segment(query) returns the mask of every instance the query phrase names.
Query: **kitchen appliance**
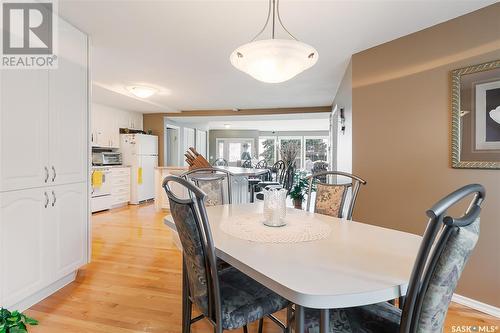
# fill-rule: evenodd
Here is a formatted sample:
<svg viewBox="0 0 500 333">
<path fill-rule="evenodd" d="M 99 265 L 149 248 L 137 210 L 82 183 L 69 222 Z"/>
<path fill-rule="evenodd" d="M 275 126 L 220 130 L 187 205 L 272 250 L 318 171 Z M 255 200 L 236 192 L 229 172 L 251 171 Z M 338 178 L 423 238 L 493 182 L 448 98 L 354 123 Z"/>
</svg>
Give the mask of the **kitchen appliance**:
<svg viewBox="0 0 500 333">
<path fill-rule="evenodd" d="M 130 204 L 137 204 L 154 198 L 155 193 L 154 174 L 155 169 L 158 165 L 158 137 L 153 135 L 139 134 L 122 134 L 120 137 L 120 148 L 122 155 L 124 164 L 131 166 L 131 187 Z"/>
<path fill-rule="evenodd" d="M 91 178 L 92 182 L 91 201 L 91 209 L 92 213 L 99 211 L 106 210 L 110 209 L 112 204 L 111 187 L 111 170 L 108 168 L 92 167 L 92 174 Z"/>
<path fill-rule="evenodd" d="M 92 164 L 95 165 L 121 165 L 122 163 L 122 156 L 120 152 L 93 152 L 92 155 Z"/>
</svg>

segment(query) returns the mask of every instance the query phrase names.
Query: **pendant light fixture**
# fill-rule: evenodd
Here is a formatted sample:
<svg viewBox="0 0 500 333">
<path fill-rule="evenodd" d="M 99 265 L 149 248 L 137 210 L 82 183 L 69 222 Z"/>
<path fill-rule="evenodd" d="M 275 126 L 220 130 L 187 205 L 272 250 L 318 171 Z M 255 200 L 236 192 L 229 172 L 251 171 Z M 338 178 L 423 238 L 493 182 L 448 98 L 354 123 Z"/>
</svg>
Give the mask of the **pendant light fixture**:
<svg viewBox="0 0 500 333">
<path fill-rule="evenodd" d="M 286 81 L 294 77 L 300 73 L 313 66 L 318 60 L 318 52 L 311 46 L 297 40 L 285 27 L 282 22 L 279 11 L 279 0 L 269 0 L 269 8 L 267 18 L 264 26 L 254 38 L 250 42 L 239 47 L 231 54 L 230 59 L 232 65 L 238 69 L 258 80 L 269 83 L 278 83 Z M 276 39 L 276 23 L 292 38 L 290 39 Z M 265 31 L 269 24 L 271 24 L 271 39 L 265 39 L 257 40 Z"/>
</svg>

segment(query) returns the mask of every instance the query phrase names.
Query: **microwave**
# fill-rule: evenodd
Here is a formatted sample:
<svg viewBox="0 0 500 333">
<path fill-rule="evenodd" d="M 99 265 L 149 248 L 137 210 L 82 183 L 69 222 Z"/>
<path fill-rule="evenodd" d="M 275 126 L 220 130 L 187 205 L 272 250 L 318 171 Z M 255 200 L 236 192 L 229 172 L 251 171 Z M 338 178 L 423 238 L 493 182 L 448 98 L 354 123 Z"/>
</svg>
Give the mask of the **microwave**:
<svg viewBox="0 0 500 333">
<path fill-rule="evenodd" d="M 122 157 L 121 153 L 117 152 L 93 152 L 92 155 L 92 164 L 95 165 L 121 165 L 122 163 Z"/>
</svg>

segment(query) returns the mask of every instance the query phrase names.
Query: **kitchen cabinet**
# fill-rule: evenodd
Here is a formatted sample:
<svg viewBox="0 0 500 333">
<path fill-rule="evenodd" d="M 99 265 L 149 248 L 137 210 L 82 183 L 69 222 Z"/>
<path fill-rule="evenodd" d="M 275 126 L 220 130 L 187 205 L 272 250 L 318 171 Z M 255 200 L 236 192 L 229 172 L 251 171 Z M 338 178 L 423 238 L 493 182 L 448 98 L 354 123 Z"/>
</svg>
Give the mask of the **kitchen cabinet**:
<svg viewBox="0 0 500 333">
<path fill-rule="evenodd" d="M 142 113 L 134 112 L 129 112 L 129 128 L 137 130 L 143 130 L 143 117 Z"/>
<path fill-rule="evenodd" d="M 66 185 L 6 192 L 0 194 L 0 244 L 2 245 L 0 253 L 0 267 L 5 268 L 0 271 L 0 304 L 7 306 L 12 306 L 41 289 L 76 270 L 86 262 L 87 250 L 87 187 L 85 183 L 78 183 Z"/>
<path fill-rule="evenodd" d="M 46 229 L 45 221 L 49 220 L 48 213 L 49 198 L 46 190 L 38 188 L 25 190 L 0 193 L 0 268 L 0 305 L 8 307 L 39 290 L 48 282 L 47 271 L 49 257 L 48 246 L 50 242 L 50 230 Z"/>
<path fill-rule="evenodd" d="M 111 171 L 111 185 L 112 207 L 115 207 L 128 204 L 130 200 L 130 167 L 114 167 L 110 169 Z"/>
<path fill-rule="evenodd" d="M 49 94 L 50 98 L 49 123 L 49 160 L 50 182 L 60 184 L 85 181 L 87 174 L 87 156 L 86 151 L 88 146 L 87 105 L 88 96 L 87 77 L 87 37 L 69 24 L 59 24 L 59 37 L 62 41 L 71 39 L 72 43 L 59 43 L 59 55 L 58 68 L 49 72 Z"/>
<path fill-rule="evenodd" d="M 142 113 L 117 109 L 99 104 L 92 104 L 92 146 L 106 148 L 119 148 L 120 142 L 120 128 L 132 129 L 139 130 L 143 130 L 143 117 Z"/>
<path fill-rule="evenodd" d="M 0 163 L 0 191 L 30 188 L 64 183 L 85 181 L 87 177 L 88 118 L 87 59 L 87 37 L 73 27 L 61 20 L 59 27 L 60 38 L 58 68 L 49 70 L 5 70 L 1 74 L 0 156 L 3 156 Z"/>
<path fill-rule="evenodd" d="M 55 248 L 52 249 L 51 254 L 52 261 L 50 264 L 52 268 L 53 275 L 53 279 L 59 279 L 74 271 L 86 263 L 87 250 L 87 224 L 86 224 L 88 208 L 87 193 L 87 187 L 85 183 L 78 183 L 53 187 L 50 191 L 50 222 L 50 230 L 55 235 L 53 243 Z"/>
<path fill-rule="evenodd" d="M 48 70 L 0 70 L 1 95 L 0 102 L 0 157 L 0 192 L 21 188 L 30 188 L 43 185 L 49 180 L 48 141 L 48 124 L 49 120 L 48 113 L 49 108 L 48 93 Z"/>
<path fill-rule="evenodd" d="M 117 120 L 116 116 L 114 112 L 106 112 L 100 108 L 96 110 L 93 106 L 92 113 L 92 129 L 91 133 L 92 139 L 92 146 L 96 147 L 111 148 L 119 148 L 120 137 L 119 136 L 119 128 L 117 125 Z"/>
<path fill-rule="evenodd" d="M 58 19 L 58 68 L 48 70 L 0 70 L 0 195 L 0 305 L 24 310 L 73 280 L 78 268 L 88 261 L 89 193 L 89 138 L 88 53 L 87 36 L 62 19 Z"/>
</svg>

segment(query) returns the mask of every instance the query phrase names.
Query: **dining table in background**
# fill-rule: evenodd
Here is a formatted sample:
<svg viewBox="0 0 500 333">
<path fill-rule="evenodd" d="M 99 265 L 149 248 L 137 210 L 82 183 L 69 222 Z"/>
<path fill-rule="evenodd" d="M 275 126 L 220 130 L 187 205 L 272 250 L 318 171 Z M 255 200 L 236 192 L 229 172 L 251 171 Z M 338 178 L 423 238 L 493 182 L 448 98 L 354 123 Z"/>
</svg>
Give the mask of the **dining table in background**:
<svg viewBox="0 0 500 333">
<path fill-rule="evenodd" d="M 218 166 L 214 169 L 220 169 L 227 170 L 231 175 L 231 181 L 232 203 L 246 203 L 250 202 L 249 182 L 248 179 L 250 178 L 262 176 L 270 171 L 267 169 L 263 169 L 247 168 L 227 166 Z M 179 176 L 190 169 L 186 166 L 176 167 L 165 166 L 167 167 L 155 167 L 155 207 L 157 211 L 164 209 L 168 209 L 168 201 L 165 192 L 161 186 L 164 178 L 169 175 L 174 175 Z M 173 191 L 181 196 L 186 195 L 181 188 L 174 185 Z"/>
<path fill-rule="evenodd" d="M 320 309 L 322 318 L 329 318 L 329 309 L 361 306 L 393 300 L 405 295 L 414 263 L 422 237 L 413 234 L 372 225 L 289 208 L 286 213 L 307 223 L 324 222 L 330 226 L 331 231 L 327 237 L 320 240 L 289 243 L 270 243 L 249 241 L 227 234 L 220 226 L 224 223 L 238 223 L 239 219 L 254 218 L 257 224 L 263 221 L 263 203 L 236 204 L 206 207 L 217 256 L 260 283 L 295 304 L 295 333 L 304 333 L 304 308 Z M 165 216 L 164 223 L 175 231 L 175 225 L 171 216 Z M 329 332 L 329 320 L 321 320 L 321 332 Z M 285 233 L 287 227 L 280 227 Z"/>
</svg>

